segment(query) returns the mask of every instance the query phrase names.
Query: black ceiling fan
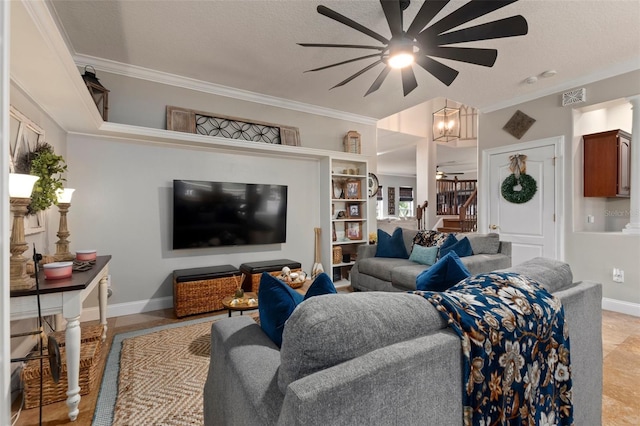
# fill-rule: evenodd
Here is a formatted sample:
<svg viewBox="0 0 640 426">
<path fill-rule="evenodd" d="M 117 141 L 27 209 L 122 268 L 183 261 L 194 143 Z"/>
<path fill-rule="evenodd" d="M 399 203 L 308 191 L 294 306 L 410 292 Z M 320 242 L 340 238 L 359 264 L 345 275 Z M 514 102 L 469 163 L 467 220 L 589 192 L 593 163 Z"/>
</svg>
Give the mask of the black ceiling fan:
<svg viewBox="0 0 640 426">
<path fill-rule="evenodd" d="M 442 58 L 489 67 L 493 66 L 497 58 L 497 50 L 493 49 L 449 46 L 455 44 L 523 35 L 528 33 L 528 24 L 524 17 L 518 15 L 457 30 L 453 29 L 510 4 L 518 0 L 472 0 L 451 13 L 432 23 L 435 16 L 448 4 L 450 0 L 426 0 L 405 32 L 403 21 L 403 12 L 409 6 L 410 0 L 380 0 L 391 34 L 390 40 L 359 23 L 323 5 L 317 7 L 318 13 L 339 22 L 380 42 L 382 46 L 352 44 L 297 43 L 305 47 L 327 47 L 353 49 L 375 50 L 375 53 L 358 57 L 306 71 L 307 72 L 318 71 L 366 59 L 375 59 L 375 61 L 331 88 L 341 87 L 381 63 L 384 67 L 364 96 L 377 91 L 393 67 L 401 69 L 404 97 L 414 90 L 418 85 L 411 63 L 416 63 L 443 83 L 449 87 L 460 72 L 433 58 Z M 393 63 L 398 57 L 407 61 L 403 63 Z"/>
</svg>

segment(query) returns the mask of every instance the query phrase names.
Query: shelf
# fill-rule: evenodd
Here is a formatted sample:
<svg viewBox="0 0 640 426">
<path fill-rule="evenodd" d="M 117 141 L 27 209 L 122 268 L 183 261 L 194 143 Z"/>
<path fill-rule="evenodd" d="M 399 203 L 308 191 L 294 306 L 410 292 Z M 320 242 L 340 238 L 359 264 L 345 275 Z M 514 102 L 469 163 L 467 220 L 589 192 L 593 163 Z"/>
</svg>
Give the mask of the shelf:
<svg viewBox="0 0 640 426">
<path fill-rule="evenodd" d="M 368 176 L 362 175 L 347 174 L 337 173 L 332 173 L 332 177 L 349 178 L 359 179 L 363 179 L 367 177 Z"/>
<path fill-rule="evenodd" d="M 333 240 L 332 245 L 337 245 L 356 244 L 361 244 L 367 242 L 369 242 L 365 240 L 350 240 L 346 241 L 334 241 Z"/>
<path fill-rule="evenodd" d="M 337 267 L 352 266 L 355 262 L 356 261 L 352 261 L 350 262 L 344 262 L 336 264 L 333 264 L 332 267 Z"/>
<path fill-rule="evenodd" d="M 363 222 L 367 220 L 363 218 L 347 218 L 345 219 L 332 219 L 333 222 Z"/>
</svg>

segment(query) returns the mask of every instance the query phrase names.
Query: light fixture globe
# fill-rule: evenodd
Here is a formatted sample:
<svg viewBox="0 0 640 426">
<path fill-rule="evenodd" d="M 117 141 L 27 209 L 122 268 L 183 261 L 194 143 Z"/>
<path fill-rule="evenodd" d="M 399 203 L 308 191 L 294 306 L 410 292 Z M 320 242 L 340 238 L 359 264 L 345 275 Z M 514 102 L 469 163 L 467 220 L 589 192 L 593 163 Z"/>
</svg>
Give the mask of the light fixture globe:
<svg viewBox="0 0 640 426">
<path fill-rule="evenodd" d="M 389 56 L 387 60 L 387 64 L 394 69 L 401 69 L 409 66 L 414 63 L 415 59 L 413 48 L 413 43 L 407 39 L 403 39 L 390 45 Z"/>
</svg>

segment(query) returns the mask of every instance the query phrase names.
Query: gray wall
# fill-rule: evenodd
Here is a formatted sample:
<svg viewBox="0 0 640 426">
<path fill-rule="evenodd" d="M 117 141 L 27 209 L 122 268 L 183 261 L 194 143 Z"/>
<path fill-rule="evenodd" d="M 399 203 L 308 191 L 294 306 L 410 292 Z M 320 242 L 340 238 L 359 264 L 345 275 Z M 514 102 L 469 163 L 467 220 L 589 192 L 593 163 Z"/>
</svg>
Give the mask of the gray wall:
<svg viewBox="0 0 640 426">
<path fill-rule="evenodd" d="M 594 280 L 604 283 L 603 297 L 639 304 L 640 297 L 640 237 L 615 233 L 586 232 L 574 231 L 574 209 L 584 204 L 582 193 L 581 133 L 574 131 L 574 119 L 581 114 L 576 110 L 593 105 L 620 99 L 640 93 L 640 70 L 582 86 L 586 88 L 587 103 L 578 104 L 573 107 L 561 107 L 561 92 L 515 106 L 489 113 L 481 113 L 479 120 L 479 163 L 481 169 L 482 151 L 485 149 L 557 136 L 565 136 L 565 151 L 562 159 L 565 173 L 564 192 L 564 205 L 557 207 L 563 213 L 565 234 L 565 248 L 564 259 L 570 264 L 576 280 Z M 517 109 L 537 120 L 528 132 L 519 141 L 501 129 Z M 612 281 L 612 267 L 622 268 L 625 272 L 625 283 L 619 284 Z M 619 202 L 615 202 L 615 208 L 620 208 Z M 480 205 L 478 211 L 483 211 L 484 206 Z M 575 215 L 582 217 L 582 211 Z"/>
<path fill-rule="evenodd" d="M 416 199 L 416 177 L 409 177 L 386 175 L 377 175 L 379 182 L 383 187 L 383 208 L 382 217 L 399 217 L 399 211 L 398 206 L 399 190 L 399 186 L 410 187 L 414 188 L 414 206 L 423 202 Z M 396 210 L 395 215 L 388 215 L 388 187 L 395 187 L 395 202 Z M 410 216 L 415 216 L 415 211 L 414 213 Z"/>
</svg>

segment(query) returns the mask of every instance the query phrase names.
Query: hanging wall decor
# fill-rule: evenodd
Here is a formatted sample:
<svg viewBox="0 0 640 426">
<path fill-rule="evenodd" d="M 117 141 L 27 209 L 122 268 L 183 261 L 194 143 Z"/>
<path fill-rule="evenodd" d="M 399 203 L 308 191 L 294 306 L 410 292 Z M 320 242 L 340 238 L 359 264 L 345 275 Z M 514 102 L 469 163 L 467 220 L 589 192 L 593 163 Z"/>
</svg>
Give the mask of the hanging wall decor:
<svg viewBox="0 0 640 426">
<path fill-rule="evenodd" d="M 503 128 L 506 132 L 520 140 L 524 135 L 535 122 L 536 120 L 530 117 L 518 109 Z"/>
<path fill-rule="evenodd" d="M 504 199 L 512 203 L 520 204 L 525 203 L 531 200 L 537 191 L 537 184 L 534 178 L 526 173 L 526 155 L 518 154 L 510 156 L 510 164 L 509 168 L 512 173 L 506 177 L 501 186 L 501 193 Z"/>
<path fill-rule="evenodd" d="M 395 204 L 395 187 L 389 187 L 388 190 L 388 215 L 392 216 L 396 215 Z"/>
</svg>

